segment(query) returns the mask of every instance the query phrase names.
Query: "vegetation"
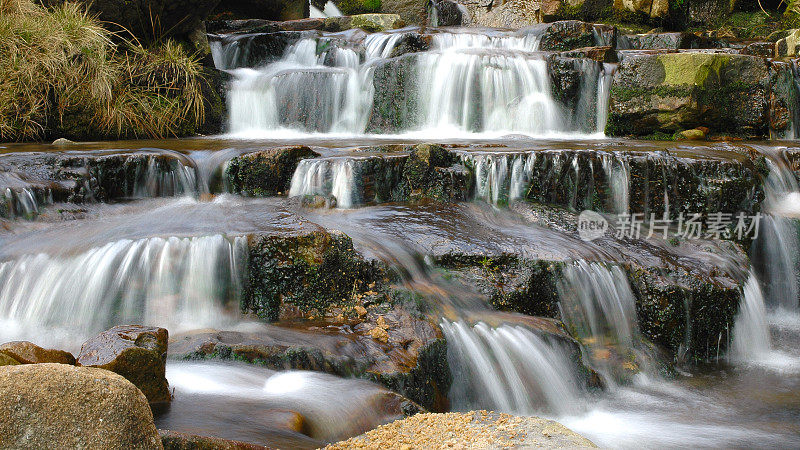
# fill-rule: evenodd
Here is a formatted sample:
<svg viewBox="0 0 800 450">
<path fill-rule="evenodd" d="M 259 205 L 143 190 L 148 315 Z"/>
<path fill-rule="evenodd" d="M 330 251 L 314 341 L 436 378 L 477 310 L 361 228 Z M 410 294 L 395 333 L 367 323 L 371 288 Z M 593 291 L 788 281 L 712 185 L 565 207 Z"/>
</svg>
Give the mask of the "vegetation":
<svg viewBox="0 0 800 450">
<path fill-rule="evenodd" d="M 171 40 L 147 49 L 137 42 L 108 31 L 79 4 L 67 3 L 48 9 L 28 0 L 0 0 L 0 95 L 0 140 L 31 140 L 54 137 L 93 138 L 150 137 L 154 138 L 191 133 L 203 121 L 204 111 L 201 89 L 201 65 Z"/>
</svg>

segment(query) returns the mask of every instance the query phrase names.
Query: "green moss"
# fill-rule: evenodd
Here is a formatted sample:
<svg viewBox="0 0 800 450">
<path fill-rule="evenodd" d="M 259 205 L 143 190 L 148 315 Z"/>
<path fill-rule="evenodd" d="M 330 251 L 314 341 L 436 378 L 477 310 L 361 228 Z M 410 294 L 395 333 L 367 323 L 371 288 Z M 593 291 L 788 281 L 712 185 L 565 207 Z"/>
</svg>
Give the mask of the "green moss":
<svg viewBox="0 0 800 450">
<path fill-rule="evenodd" d="M 354 15 L 372 13 L 376 13 L 380 11 L 381 5 L 381 0 L 339 0 L 334 2 L 344 15 Z"/>
</svg>

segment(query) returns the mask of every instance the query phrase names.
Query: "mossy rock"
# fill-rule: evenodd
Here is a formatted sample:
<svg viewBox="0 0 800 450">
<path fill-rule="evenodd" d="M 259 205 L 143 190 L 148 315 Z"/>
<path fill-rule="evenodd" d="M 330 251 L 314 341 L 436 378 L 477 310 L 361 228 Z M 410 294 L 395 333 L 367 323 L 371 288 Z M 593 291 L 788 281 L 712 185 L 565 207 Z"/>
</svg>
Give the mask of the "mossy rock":
<svg viewBox="0 0 800 450">
<path fill-rule="evenodd" d="M 232 192 L 250 196 L 266 196 L 282 194 L 289 190 L 292 176 L 300 160 L 320 156 L 306 146 L 292 146 L 275 148 L 243 155 L 232 159 L 228 164 L 225 175 Z"/>
<path fill-rule="evenodd" d="M 632 55 L 623 59 L 612 83 L 609 118 L 606 133 L 612 135 L 648 135 L 658 131 L 670 134 L 687 129 L 703 126 L 716 133 L 732 133 L 756 138 L 768 135 L 768 100 L 770 85 L 768 66 L 766 59 L 750 56 L 689 52 L 648 55 Z"/>
</svg>

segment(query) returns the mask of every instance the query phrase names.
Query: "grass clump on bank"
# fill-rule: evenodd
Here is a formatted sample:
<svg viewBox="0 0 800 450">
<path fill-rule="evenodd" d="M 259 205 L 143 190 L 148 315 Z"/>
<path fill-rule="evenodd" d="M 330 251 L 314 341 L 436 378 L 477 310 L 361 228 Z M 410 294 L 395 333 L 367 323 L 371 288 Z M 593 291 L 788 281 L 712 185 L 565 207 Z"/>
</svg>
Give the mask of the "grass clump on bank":
<svg viewBox="0 0 800 450">
<path fill-rule="evenodd" d="M 48 9 L 28 0 L 0 0 L 0 140 L 15 141 L 60 137 L 81 139 L 98 138 L 149 137 L 155 138 L 191 134 L 204 118 L 201 65 L 179 45 L 169 41 L 147 50 L 136 42 L 124 40 L 108 31 L 79 4 L 67 3 Z"/>
</svg>

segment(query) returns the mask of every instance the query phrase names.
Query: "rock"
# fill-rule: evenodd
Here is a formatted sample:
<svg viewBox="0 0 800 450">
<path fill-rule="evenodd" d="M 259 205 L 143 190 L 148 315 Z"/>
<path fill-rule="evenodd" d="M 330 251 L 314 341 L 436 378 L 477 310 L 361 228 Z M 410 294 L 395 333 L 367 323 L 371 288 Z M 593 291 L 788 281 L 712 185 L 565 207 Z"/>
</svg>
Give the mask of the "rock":
<svg viewBox="0 0 800 450">
<path fill-rule="evenodd" d="M 461 26 L 467 24 L 469 20 L 469 13 L 465 7 L 453 0 L 436 0 L 428 3 L 429 13 L 429 21 L 431 26 L 438 26 L 442 27 L 453 26 Z"/>
<path fill-rule="evenodd" d="M 142 391 L 151 405 L 158 406 L 171 402 L 171 396 L 165 374 L 168 339 L 168 331 L 163 328 L 148 327 L 133 325 L 124 325 L 112 328 L 85 342 L 82 346 L 77 362 L 79 366 L 102 368 L 116 373 L 126 378 Z"/>
<path fill-rule="evenodd" d="M 0 367 L 0 448 L 106 448 L 161 449 L 162 445 L 147 400 L 140 390 L 124 378 L 107 370 L 47 363 L 41 364 Z"/>
<path fill-rule="evenodd" d="M 267 450 L 267 447 L 259 445 L 211 437 L 200 436 L 166 430 L 159 430 L 161 442 L 165 450 Z"/>
<path fill-rule="evenodd" d="M 669 4 L 669 0 L 614 0 L 613 6 L 614 10 L 623 13 L 634 13 L 643 17 L 651 19 L 663 19 L 668 17 L 670 11 Z"/>
<path fill-rule="evenodd" d="M 768 127 L 768 107 L 769 77 L 767 63 L 764 59 L 750 56 L 693 52 L 660 54 L 632 54 L 623 58 L 612 81 L 609 117 L 606 133 L 610 135 L 644 135 L 660 132 L 670 133 L 700 126 L 705 126 L 716 132 L 736 133 L 744 136 L 757 137 L 766 136 Z"/>
<path fill-rule="evenodd" d="M 218 3 L 212 14 L 215 18 L 226 19 L 266 19 L 278 21 L 286 21 L 305 18 L 309 17 L 309 2 L 292 0 L 226 0 Z"/>
<path fill-rule="evenodd" d="M 795 30 L 790 30 L 786 36 L 778 40 L 775 44 L 775 58 L 783 58 L 797 56 L 800 52 L 800 29 L 793 29 Z"/>
<path fill-rule="evenodd" d="M 580 48 L 564 52 L 561 53 L 561 56 L 569 58 L 586 58 L 605 63 L 617 63 L 617 54 L 611 46 L 599 46 L 597 47 L 590 47 Z"/>
<path fill-rule="evenodd" d="M 74 144 L 75 144 L 75 142 L 71 140 L 64 138 L 59 138 L 54 141 L 53 141 L 52 145 L 57 146 L 68 146 Z"/>
<path fill-rule="evenodd" d="M 73 365 L 76 363 L 75 357 L 70 353 L 62 350 L 45 349 L 27 341 L 15 341 L 0 345 L 0 353 L 4 354 L 16 360 L 22 364 L 55 363 Z"/>
<path fill-rule="evenodd" d="M 769 103 L 770 137 L 778 139 L 784 138 L 791 139 L 795 137 L 789 134 L 793 124 L 794 117 L 794 105 L 797 105 L 798 100 L 798 93 L 795 84 L 795 80 L 792 63 L 773 61 L 770 65 L 770 88 Z"/>
<path fill-rule="evenodd" d="M 403 168 L 400 184 L 395 191 L 394 198 L 409 201 L 419 201 L 423 199 L 432 199 L 440 201 L 461 201 L 466 200 L 468 191 L 467 186 L 468 182 L 466 171 L 458 162 L 454 154 L 435 144 L 419 144 L 413 148 L 410 155 Z"/>
<path fill-rule="evenodd" d="M 437 448 L 441 447 L 498 449 L 505 448 L 596 448 L 592 442 L 556 422 L 536 417 L 520 417 L 484 411 L 472 411 L 467 413 L 420 414 L 379 427 L 364 434 L 344 441 L 329 445 L 326 450 L 336 450 L 374 448 Z"/>
<path fill-rule="evenodd" d="M 410 25 L 426 25 L 427 17 L 426 1 L 416 0 L 381 0 L 380 12 L 385 13 L 398 14 L 404 22 Z"/>
<path fill-rule="evenodd" d="M 228 163 L 225 175 L 232 192 L 249 196 L 266 196 L 286 193 L 289 189 L 292 176 L 300 160 L 317 156 L 319 155 L 306 146 L 293 146 L 273 148 L 262 151 L 250 153 L 234 158 Z"/>
<path fill-rule="evenodd" d="M 21 363 L 15 359 L 3 353 L 0 353 L 0 366 L 15 365 L 20 365 Z"/>
<path fill-rule="evenodd" d="M 696 129 L 686 130 L 679 132 L 680 139 L 687 140 L 703 140 L 706 138 L 706 134 L 703 130 L 695 128 Z"/>
<path fill-rule="evenodd" d="M 541 36 L 540 45 L 540 50 L 547 51 L 566 51 L 586 47 L 590 47 L 595 45 L 594 28 L 591 24 L 579 21 L 572 20 L 570 21 L 559 21 L 548 25 Z"/>
<path fill-rule="evenodd" d="M 374 93 L 373 104 L 367 128 L 369 133 L 389 133 L 396 132 L 402 129 L 412 129 L 420 123 L 417 93 L 419 68 L 417 55 L 409 54 L 401 57 L 380 61 L 375 65 L 373 79 Z"/>
<path fill-rule="evenodd" d="M 450 386 L 450 376 L 446 355 L 446 345 L 437 326 L 400 306 L 390 307 L 379 305 L 359 312 L 355 307 L 351 318 L 329 318 L 313 321 L 284 321 L 263 326 L 261 331 L 247 333 L 222 331 L 203 331 L 174 337 L 169 349 L 172 358 L 193 359 L 217 358 L 242 360 L 279 370 L 311 370 L 329 373 L 345 377 L 361 377 L 377 382 L 430 410 L 441 411 L 447 408 L 446 395 Z M 381 336 L 373 336 L 375 329 L 381 329 Z"/>
<path fill-rule="evenodd" d="M 622 36 L 620 49 L 647 50 L 666 50 L 716 48 L 722 46 L 721 42 L 691 33 L 679 32 L 670 32 L 666 33 L 653 33 L 629 35 Z"/>
<path fill-rule="evenodd" d="M 746 45 L 739 53 L 746 55 L 757 56 L 767 58 L 773 58 L 775 54 L 775 44 L 770 42 L 754 42 Z"/>
<path fill-rule="evenodd" d="M 342 31 L 355 28 L 359 28 L 369 32 L 378 32 L 401 28 L 405 25 L 399 15 L 395 14 L 359 14 L 361 15 L 350 16 L 330 17 L 325 20 L 325 30 L 330 31 Z"/>
<path fill-rule="evenodd" d="M 543 22 L 539 3 L 527 0 L 510 0 L 498 5 L 490 0 L 482 0 L 477 2 L 463 2 L 470 14 L 469 23 L 474 26 L 516 29 L 525 27 Z"/>
<path fill-rule="evenodd" d="M 688 16 L 691 24 L 695 25 L 712 27 L 722 23 L 733 11 L 734 2 L 730 0 L 693 0 L 688 3 Z"/>
<path fill-rule="evenodd" d="M 249 286 L 242 300 L 242 309 L 256 314 L 264 320 L 273 321 L 283 318 L 296 316 L 307 317 L 322 317 L 332 308 L 343 306 L 353 301 L 353 296 L 370 292 L 370 285 L 378 281 L 379 270 L 373 263 L 365 261 L 360 254 L 354 251 L 352 240 L 342 233 L 317 230 L 300 234 L 287 235 L 252 235 L 249 240 Z"/>
<path fill-rule="evenodd" d="M 204 120 L 198 131 L 203 134 L 210 135 L 222 133 L 227 116 L 226 100 L 227 90 L 227 86 L 230 76 L 226 72 L 210 67 L 203 67 L 203 79 L 200 84 L 204 106 Z"/>
</svg>

